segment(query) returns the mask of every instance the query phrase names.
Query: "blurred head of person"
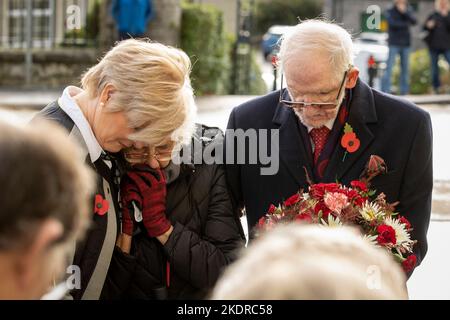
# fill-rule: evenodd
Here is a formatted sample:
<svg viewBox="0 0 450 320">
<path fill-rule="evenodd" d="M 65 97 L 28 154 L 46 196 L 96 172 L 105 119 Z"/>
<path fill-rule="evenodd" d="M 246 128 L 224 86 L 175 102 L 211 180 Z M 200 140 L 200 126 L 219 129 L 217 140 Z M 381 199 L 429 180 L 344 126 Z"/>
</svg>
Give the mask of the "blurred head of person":
<svg viewBox="0 0 450 320">
<path fill-rule="evenodd" d="M 447 15 L 450 8 L 450 1 L 448 0 L 435 0 L 435 7 L 436 11 L 441 12 L 447 13 Z"/>
<path fill-rule="evenodd" d="M 99 63 L 88 70 L 82 78 L 82 90 L 73 93 L 75 99 L 82 110 L 96 138 L 103 149 L 110 152 L 118 152 L 125 148 L 134 147 L 138 149 L 147 148 L 166 148 L 172 144 L 176 145 L 182 143 L 191 137 L 194 127 L 193 121 L 196 111 L 193 92 L 189 77 L 191 66 L 189 57 L 181 50 L 149 41 L 130 39 L 118 43 L 115 47 L 110 50 Z"/>
<path fill-rule="evenodd" d="M 402 5 L 404 6 L 408 4 L 408 0 L 394 0 L 394 4 L 397 5 Z"/>
<path fill-rule="evenodd" d="M 296 114 L 305 126 L 316 128 L 320 128 L 331 120 L 335 119 L 345 95 L 346 89 L 355 88 L 359 74 L 358 69 L 353 66 L 353 46 L 351 35 L 343 28 L 336 24 L 324 20 L 314 19 L 304 21 L 295 26 L 283 37 L 280 48 L 279 58 L 286 81 L 287 90 L 291 101 L 300 102 L 292 106 Z M 327 108 L 319 103 L 328 103 Z"/>
<path fill-rule="evenodd" d="M 280 226 L 264 235 L 249 246 L 237 261 L 227 269 L 212 293 L 212 299 L 264 300 L 271 299 L 306 299 L 332 300 L 351 299 L 407 299 L 406 278 L 400 267 L 387 252 L 363 239 L 357 230 L 348 227 L 328 228 L 319 226 L 294 224 L 287 226 Z"/>
<path fill-rule="evenodd" d="M 0 179 L 2 186 L 0 194 L 0 299 L 39 299 L 64 273 L 70 248 L 84 233 L 88 224 L 89 196 L 93 190 L 94 181 L 90 171 L 84 164 L 76 146 L 69 141 L 66 133 L 53 125 L 40 123 L 32 127 L 19 128 L 8 124 L 0 123 Z"/>
</svg>

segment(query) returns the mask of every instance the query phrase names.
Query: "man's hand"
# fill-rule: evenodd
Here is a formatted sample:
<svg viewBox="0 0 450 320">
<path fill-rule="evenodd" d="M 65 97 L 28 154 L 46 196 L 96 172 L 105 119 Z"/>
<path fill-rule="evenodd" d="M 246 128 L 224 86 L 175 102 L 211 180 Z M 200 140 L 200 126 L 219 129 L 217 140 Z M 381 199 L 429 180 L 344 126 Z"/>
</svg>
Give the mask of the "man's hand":
<svg viewBox="0 0 450 320">
<path fill-rule="evenodd" d="M 436 24 L 434 20 L 430 19 L 432 20 L 430 20 L 426 23 L 426 27 L 429 29 L 433 29 L 434 28 Z"/>
</svg>

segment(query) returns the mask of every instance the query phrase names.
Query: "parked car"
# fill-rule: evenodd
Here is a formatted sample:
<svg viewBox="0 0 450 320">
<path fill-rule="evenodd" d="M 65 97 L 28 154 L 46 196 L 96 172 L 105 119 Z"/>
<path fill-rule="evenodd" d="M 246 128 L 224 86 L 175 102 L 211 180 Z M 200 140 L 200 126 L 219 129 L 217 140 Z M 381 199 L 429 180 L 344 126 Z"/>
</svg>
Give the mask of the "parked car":
<svg viewBox="0 0 450 320">
<path fill-rule="evenodd" d="M 355 66 L 360 70 L 360 78 L 364 81 L 372 85 L 373 88 L 379 89 L 381 85 L 381 78 L 384 71 L 385 70 L 389 52 L 387 41 L 388 35 L 385 33 L 361 33 L 354 41 L 355 58 L 354 61 Z"/>
<path fill-rule="evenodd" d="M 266 33 L 264 34 L 261 45 L 262 49 L 262 51 L 266 60 L 270 60 L 270 55 L 277 51 L 278 49 L 278 43 L 283 34 L 289 30 L 293 26 L 279 25 L 275 25 L 271 27 L 270 27 Z"/>
</svg>

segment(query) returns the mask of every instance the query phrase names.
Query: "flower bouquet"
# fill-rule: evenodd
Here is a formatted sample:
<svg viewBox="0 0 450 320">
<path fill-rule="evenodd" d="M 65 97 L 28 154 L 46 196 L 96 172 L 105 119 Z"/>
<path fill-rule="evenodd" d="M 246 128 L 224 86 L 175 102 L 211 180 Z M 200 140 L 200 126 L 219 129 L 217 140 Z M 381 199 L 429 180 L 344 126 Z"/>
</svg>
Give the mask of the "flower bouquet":
<svg viewBox="0 0 450 320">
<path fill-rule="evenodd" d="M 380 246 L 391 252 L 407 273 L 412 271 L 416 264 L 416 257 L 413 253 L 413 247 L 417 241 L 411 239 L 412 227 L 408 220 L 394 211 L 397 204 L 388 204 L 383 192 L 375 197 L 375 191 L 369 189 L 370 183 L 367 178 L 353 181 L 348 187 L 338 183 L 325 183 L 313 184 L 309 186 L 308 192 L 301 191 L 289 198 L 277 207 L 272 204 L 267 212 L 259 221 L 256 232 L 269 230 L 278 224 L 295 222 L 317 224 L 329 227 L 335 227 L 343 225 L 358 225 L 365 238 L 375 245 Z M 366 170 L 367 176 L 372 177 L 376 175 Z"/>
</svg>

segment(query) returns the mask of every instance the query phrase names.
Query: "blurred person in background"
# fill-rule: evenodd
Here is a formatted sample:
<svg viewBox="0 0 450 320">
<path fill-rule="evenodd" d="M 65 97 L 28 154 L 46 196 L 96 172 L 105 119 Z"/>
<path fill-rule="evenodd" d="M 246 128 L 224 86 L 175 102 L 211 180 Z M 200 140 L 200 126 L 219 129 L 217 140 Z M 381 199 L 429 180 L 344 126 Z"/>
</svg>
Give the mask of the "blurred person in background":
<svg viewBox="0 0 450 320">
<path fill-rule="evenodd" d="M 358 230 L 350 227 L 327 228 L 320 226 L 294 224 L 277 227 L 255 240 L 236 262 L 230 266 L 219 280 L 211 296 L 212 299 L 235 300 L 346 300 L 379 299 L 408 299 L 405 276 L 400 266 L 386 250 L 377 247 L 362 237 Z"/>
<path fill-rule="evenodd" d="M 449 0 L 435 0 L 435 11 L 429 15 L 423 27 L 428 33 L 424 40 L 428 45 L 430 56 L 432 79 L 432 84 L 434 93 L 439 93 L 441 85 L 439 74 L 439 67 L 438 62 L 441 55 L 445 57 L 450 67 L 450 16 L 449 11 L 450 7 Z"/>
<path fill-rule="evenodd" d="M 121 220 L 119 201 L 120 180 L 124 166 L 120 151 L 132 147 L 137 149 L 154 150 L 164 149 L 168 145 L 178 145 L 189 140 L 194 129 L 191 119 L 195 116 L 196 108 L 189 77 L 191 66 L 189 58 L 183 51 L 157 43 L 131 39 L 120 42 L 111 49 L 99 63 L 88 70 L 82 78 L 82 88 L 70 86 L 65 89 L 60 98 L 40 111 L 37 117 L 54 121 L 66 129 L 69 135 L 83 149 L 83 160 L 96 172 L 97 184 L 91 209 L 92 226 L 89 231 L 86 240 L 77 244 L 72 263 L 81 269 L 81 287 L 73 290 L 71 294 L 74 299 L 99 299 L 103 294 L 108 296 L 110 291 L 121 290 L 118 285 L 107 279 L 108 270 L 120 264 L 134 264 L 134 259 L 115 246 L 120 234 Z M 116 265 L 110 267 L 111 261 Z"/>
<path fill-rule="evenodd" d="M 397 55 L 400 55 L 400 94 L 405 95 L 409 93 L 409 60 L 411 41 L 410 27 L 416 24 L 417 20 L 413 14 L 412 10 L 408 5 L 408 0 L 394 0 L 394 5 L 389 9 L 385 13 L 388 24 L 388 40 L 389 52 L 386 69 L 382 79 L 381 88 L 382 92 L 391 93 L 391 85 L 392 71 L 395 64 Z"/>
<path fill-rule="evenodd" d="M 146 33 L 148 24 L 154 17 L 153 0 L 113 0 L 111 9 L 112 11 L 112 15 L 116 23 L 119 34 L 119 39 L 123 40 L 131 38 L 136 38 L 143 37 Z"/>
<path fill-rule="evenodd" d="M 74 242 L 83 236 L 90 220 L 89 213 L 89 200 L 94 184 L 93 176 L 87 167 L 82 163 L 79 151 L 61 128 L 47 124 L 40 124 L 35 127 L 19 128 L 0 122 L 0 180 L 3 188 L 0 194 L 0 299 L 39 299 L 61 278 L 66 270 L 67 257 Z"/>
</svg>

